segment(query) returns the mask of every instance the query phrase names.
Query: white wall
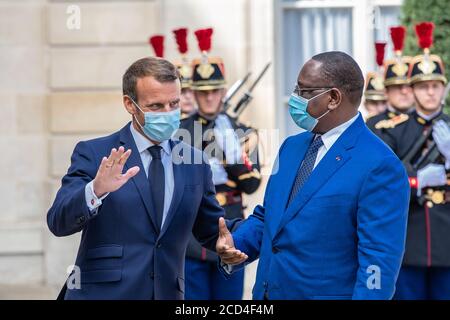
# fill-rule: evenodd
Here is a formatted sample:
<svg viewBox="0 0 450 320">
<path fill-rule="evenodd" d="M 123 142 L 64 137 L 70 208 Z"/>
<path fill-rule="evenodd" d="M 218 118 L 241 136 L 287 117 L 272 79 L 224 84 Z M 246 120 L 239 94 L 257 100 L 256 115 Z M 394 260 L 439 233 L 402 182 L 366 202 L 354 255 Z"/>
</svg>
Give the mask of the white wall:
<svg viewBox="0 0 450 320">
<path fill-rule="evenodd" d="M 80 234 L 64 238 L 56 238 L 47 230 L 46 213 L 68 167 L 72 151 L 77 141 L 108 134 L 119 129 L 130 119 L 123 108 L 121 98 L 121 77 L 126 68 L 137 59 L 153 53 L 147 42 L 148 36 L 158 33 L 166 34 L 166 58 L 178 59 L 171 30 L 183 26 L 189 27 L 190 58 L 199 54 L 193 31 L 198 28 L 211 27 L 215 28 L 211 55 L 223 56 L 229 85 L 251 70 L 255 76 L 266 62 L 274 60 L 273 23 L 273 1 L 269 0 L 122 0 L 97 0 L 76 2 L 81 10 L 81 30 L 67 29 L 67 8 L 73 1 L 57 0 L 1 0 L 0 5 L 0 75 L 0 137 L 4 150 L 0 163 L 0 195 L 3 206 L 0 215 L 0 284 L 23 284 L 27 285 L 46 284 L 58 289 L 66 278 L 66 268 L 74 262 Z M 243 119 L 262 129 L 276 127 L 276 113 L 274 105 L 274 73 L 272 67 L 254 92 L 255 99 L 243 115 Z M 245 198 L 249 213 L 261 201 L 266 180 L 255 195 Z M 250 299 L 255 269 L 255 264 L 247 272 L 245 297 Z M 272 150 L 264 147 L 266 153 Z"/>
</svg>

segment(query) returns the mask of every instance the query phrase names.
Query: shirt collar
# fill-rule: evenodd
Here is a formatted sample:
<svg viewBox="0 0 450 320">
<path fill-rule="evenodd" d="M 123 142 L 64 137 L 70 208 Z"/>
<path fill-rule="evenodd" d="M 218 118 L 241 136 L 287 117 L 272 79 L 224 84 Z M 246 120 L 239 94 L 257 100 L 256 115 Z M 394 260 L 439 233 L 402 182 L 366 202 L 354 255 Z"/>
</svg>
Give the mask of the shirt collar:
<svg viewBox="0 0 450 320">
<path fill-rule="evenodd" d="M 399 111 L 395 109 L 392 105 L 388 104 L 387 105 L 387 110 L 391 112 L 396 113 Z"/>
<path fill-rule="evenodd" d="M 130 123 L 130 130 L 134 140 L 139 153 L 141 153 L 147 150 L 147 149 L 155 144 L 150 141 L 134 128 L 133 123 Z M 167 155 L 170 155 L 171 150 L 170 147 L 169 142 L 170 141 L 166 140 L 159 144 Z"/>
<path fill-rule="evenodd" d="M 415 109 L 412 105 L 410 108 L 403 110 L 399 110 L 393 107 L 392 105 L 388 104 L 387 105 L 387 110 L 396 114 L 404 114 L 402 113 L 408 114 L 412 112 Z"/>
<path fill-rule="evenodd" d="M 358 114 L 346 122 L 332 129 L 324 134 L 321 135 L 322 140 L 325 148 L 327 149 L 325 150 L 329 150 L 346 129 L 348 129 L 359 116 L 359 112 Z"/>
<path fill-rule="evenodd" d="M 427 115 L 426 115 L 421 112 L 417 110 L 416 111 L 419 116 L 428 121 L 432 120 L 440 114 L 442 110 L 442 108 L 439 108 L 439 110 L 431 114 Z"/>
</svg>

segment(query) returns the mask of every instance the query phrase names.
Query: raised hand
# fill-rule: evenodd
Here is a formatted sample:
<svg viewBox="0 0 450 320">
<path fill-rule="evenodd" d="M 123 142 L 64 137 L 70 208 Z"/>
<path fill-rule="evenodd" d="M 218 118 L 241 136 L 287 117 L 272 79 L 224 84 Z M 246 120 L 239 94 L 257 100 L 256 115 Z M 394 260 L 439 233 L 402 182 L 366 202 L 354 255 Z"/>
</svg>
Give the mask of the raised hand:
<svg viewBox="0 0 450 320">
<path fill-rule="evenodd" d="M 219 218 L 219 236 L 216 245 L 216 250 L 222 261 L 224 263 L 231 265 L 236 265 L 241 263 L 248 259 L 247 255 L 234 247 L 234 243 L 233 238 L 225 223 L 224 218 Z"/>
<path fill-rule="evenodd" d="M 137 166 L 130 168 L 126 173 L 122 173 L 125 164 L 131 153 L 131 149 L 126 151 L 122 145 L 117 151 L 114 147 L 111 151 L 109 157 L 103 157 L 99 168 L 95 178 L 93 181 L 93 187 L 96 196 L 100 198 L 107 193 L 115 191 L 122 187 L 128 180 L 136 175 L 139 171 L 139 167 Z"/>
</svg>

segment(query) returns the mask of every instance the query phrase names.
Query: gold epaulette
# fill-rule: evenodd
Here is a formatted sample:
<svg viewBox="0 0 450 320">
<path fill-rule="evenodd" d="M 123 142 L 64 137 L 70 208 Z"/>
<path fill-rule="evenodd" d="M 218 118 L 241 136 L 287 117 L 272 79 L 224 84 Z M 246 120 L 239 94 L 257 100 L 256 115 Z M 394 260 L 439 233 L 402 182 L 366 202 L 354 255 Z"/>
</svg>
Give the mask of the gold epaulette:
<svg viewBox="0 0 450 320">
<path fill-rule="evenodd" d="M 235 188 L 237 187 L 237 183 L 231 180 L 229 180 L 225 183 L 228 187 Z"/>
<path fill-rule="evenodd" d="M 376 129 L 388 129 L 393 128 L 409 119 L 409 116 L 406 114 L 401 114 L 397 116 L 396 116 L 391 119 L 387 119 L 379 121 L 375 126 Z"/>
<path fill-rule="evenodd" d="M 251 172 L 243 174 L 238 177 L 239 180 L 245 180 L 251 178 L 261 179 L 261 175 L 257 169 L 256 168 L 251 171 Z"/>
</svg>

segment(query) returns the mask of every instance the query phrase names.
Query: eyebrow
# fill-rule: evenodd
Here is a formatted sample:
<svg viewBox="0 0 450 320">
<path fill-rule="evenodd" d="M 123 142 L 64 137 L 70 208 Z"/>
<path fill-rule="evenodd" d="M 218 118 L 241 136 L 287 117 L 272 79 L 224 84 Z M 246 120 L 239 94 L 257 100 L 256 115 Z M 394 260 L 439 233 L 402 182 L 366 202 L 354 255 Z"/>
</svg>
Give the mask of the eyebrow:
<svg viewBox="0 0 450 320">
<path fill-rule="evenodd" d="M 302 81 L 298 81 L 297 84 L 298 87 L 303 88 L 303 87 L 308 88 L 309 87 L 307 83 L 306 84 L 301 82 Z"/>
<path fill-rule="evenodd" d="M 164 104 L 159 102 L 154 102 L 156 103 L 150 103 L 145 105 L 145 108 L 155 107 L 162 108 L 164 107 Z M 176 104 L 180 102 L 180 99 L 178 98 L 176 99 L 175 99 L 169 102 L 169 103 L 174 104 Z"/>
<path fill-rule="evenodd" d="M 165 106 L 163 105 L 165 104 L 159 103 L 148 103 L 150 104 L 146 104 L 145 107 L 148 108 L 152 107 L 156 107 L 156 106 L 160 108 Z"/>
</svg>

